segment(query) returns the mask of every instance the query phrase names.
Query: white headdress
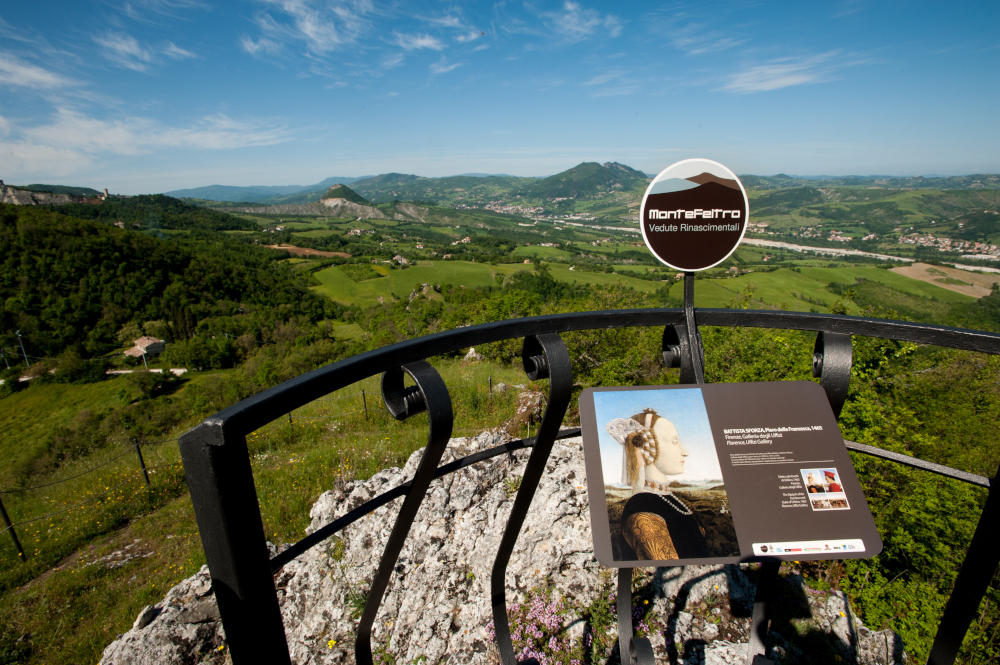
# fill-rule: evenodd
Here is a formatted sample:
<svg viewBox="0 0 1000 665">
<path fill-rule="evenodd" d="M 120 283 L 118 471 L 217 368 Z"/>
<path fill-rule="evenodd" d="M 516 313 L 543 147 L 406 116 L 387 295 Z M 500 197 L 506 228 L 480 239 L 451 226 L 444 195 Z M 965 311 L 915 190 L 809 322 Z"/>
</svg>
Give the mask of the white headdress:
<svg viewBox="0 0 1000 665">
<path fill-rule="evenodd" d="M 653 420 L 656 415 L 653 410 L 645 410 L 644 415 L 644 423 L 633 418 L 618 418 L 607 423 L 606 430 L 613 439 L 623 446 L 622 475 L 621 483 L 635 487 L 643 487 L 645 483 L 645 465 L 652 464 L 657 454 L 657 445 L 655 436 L 651 430 Z M 629 453 L 640 455 L 643 463 L 637 464 L 637 477 L 633 478 L 629 473 Z"/>
</svg>

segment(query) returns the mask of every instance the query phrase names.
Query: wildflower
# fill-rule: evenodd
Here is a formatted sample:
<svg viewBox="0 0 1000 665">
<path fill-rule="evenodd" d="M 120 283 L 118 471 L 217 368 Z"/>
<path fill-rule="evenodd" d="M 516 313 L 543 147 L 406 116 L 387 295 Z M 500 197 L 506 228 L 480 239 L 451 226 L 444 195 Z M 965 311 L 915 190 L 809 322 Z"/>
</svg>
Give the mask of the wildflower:
<svg viewBox="0 0 1000 665">
<path fill-rule="evenodd" d="M 338 642 L 334 639 L 330 639 L 327 644 L 328 648 L 332 649 L 337 643 Z"/>
</svg>

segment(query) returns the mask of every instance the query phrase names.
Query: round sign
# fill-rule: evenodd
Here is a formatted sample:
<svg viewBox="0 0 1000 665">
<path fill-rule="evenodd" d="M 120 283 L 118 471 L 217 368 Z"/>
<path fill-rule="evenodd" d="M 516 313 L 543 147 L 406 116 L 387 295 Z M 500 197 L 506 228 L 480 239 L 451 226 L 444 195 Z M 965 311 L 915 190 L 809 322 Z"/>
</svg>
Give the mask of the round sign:
<svg viewBox="0 0 1000 665">
<path fill-rule="evenodd" d="M 689 159 L 674 164 L 665 169 L 652 181 L 644 195 L 640 211 L 640 220 L 643 237 L 648 248 L 661 262 L 679 271 L 698 271 L 713 267 L 728 258 L 739 245 L 747 228 L 749 205 L 745 190 L 736 175 L 725 166 L 707 159 Z"/>
</svg>

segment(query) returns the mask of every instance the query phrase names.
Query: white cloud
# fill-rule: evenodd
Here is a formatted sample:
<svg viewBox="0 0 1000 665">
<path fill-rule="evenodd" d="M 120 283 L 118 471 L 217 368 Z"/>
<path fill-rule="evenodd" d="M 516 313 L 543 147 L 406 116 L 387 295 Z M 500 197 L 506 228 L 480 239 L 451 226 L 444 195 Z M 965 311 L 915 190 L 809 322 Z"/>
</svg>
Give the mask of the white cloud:
<svg viewBox="0 0 1000 665">
<path fill-rule="evenodd" d="M 246 34 L 240 37 L 240 42 L 242 49 L 251 55 L 256 56 L 259 54 L 267 54 L 274 55 L 281 51 L 281 45 L 277 42 L 263 37 L 256 41 Z"/>
<path fill-rule="evenodd" d="M 459 67 L 463 63 L 453 63 L 449 64 L 443 56 L 441 60 L 436 63 L 431 64 L 429 68 L 433 75 L 437 75 L 449 72 Z"/>
<path fill-rule="evenodd" d="M 583 8 L 577 2 L 566 0 L 561 11 L 541 13 L 546 23 L 562 40 L 570 42 L 577 42 L 591 36 L 600 29 L 605 30 L 609 36 L 616 37 L 620 35 L 622 29 L 620 19 L 610 14 L 603 16 L 595 10 Z"/>
<path fill-rule="evenodd" d="M 180 60 L 198 57 L 195 53 L 177 46 L 172 42 L 168 42 L 166 46 L 163 50 L 164 55 L 176 60 Z"/>
<path fill-rule="evenodd" d="M 704 31 L 705 26 L 698 24 L 690 24 L 685 27 L 669 31 L 669 37 L 673 45 L 678 49 L 690 55 L 697 55 L 726 50 L 745 43 L 746 39 L 729 36 L 717 31 Z"/>
<path fill-rule="evenodd" d="M 480 44 L 473 49 L 473 51 L 478 51 L 485 50 L 490 48 L 488 44 Z"/>
<path fill-rule="evenodd" d="M 839 51 L 831 51 L 826 53 L 802 58 L 781 58 L 762 64 L 750 66 L 730 76 L 727 83 L 719 89 L 741 94 L 770 91 L 792 86 L 819 83 L 832 80 L 837 69 L 857 62 L 837 63 L 832 60 L 839 55 Z"/>
<path fill-rule="evenodd" d="M 413 34 L 413 35 L 398 33 L 394 33 L 398 45 L 407 50 L 422 49 L 428 49 L 440 51 L 447 47 L 446 45 L 438 39 L 430 35 L 422 34 Z"/>
<path fill-rule="evenodd" d="M 398 53 L 391 56 L 385 58 L 382 62 L 382 67 L 386 69 L 390 69 L 400 65 L 404 60 L 404 56 L 402 53 Z"/>
<path fill-rule="evenodd" d="M 272 40 L 303 42 L 312 53 L 324 54 L 354 42 L 369 28 L 365 16 L 375 10 L 371 0 L 350 0 L 346 2 L 318 3 L 311 0 L 264 0 L 268 4 L 274 6 L 283 14 L 283 22 L 266 12 L 257 14 L 254 19 L 257 24 Z"/>
<path fill-rule="evenodd" d="M 93 37 L 94 41 L 102 47 L 105 58 L 123 67 L 144 73 L 153 59 L 153 55 L 150 50 L 141 46 L 135 38 L 127 34 L 107 32 L 103 35 Z"/>
<path fill-rule="evenodd" d="M 285 127 L 271 126 L 258 122 L 239 121 L 220 114 L 204 117 L 186 126 L 166 126 L 150 118 L 128 117 L 116 120 L 101 120 L 62 107 L 48 124 L 25 127 L 10 126 L 7 138 L 0 140 L 0 154 L 4 155 L 5 165 L 11 173 L 50 173 L 57 175 L 78 172 L 97 158 L 110 154 L 129 156 L 147 154 L 158 149 L 228 150 L 246 147 L 276 144 L 289 139 L 290 131 Z"/>
<path fill-rule="evenodd" d="M 477 31 L 473 29 L 463 34 L 461 34 L 455 37 L 455 40 L 461 43 L 470 42 L 478 39 L 486 33 L 481 31 Z"/>
<path fill-rule="evenodd" d="M 599 75 L 598 75 L 583 84 L 588 86 L 597 85 L 604 85 L 612 81 L 620 76 L 620 73 L 616 72 L 611 72 Z"/>
<path fill-rule="evenodd" d="M 0 51 L 0 84 L 30 88 L 46 89 L 61 88 L 71 85 L 72 81 L 58 74 L 24 61 L 9 53 Z"/>
<path fill-rule="evenodd" d="M 5 170 L 6 174 L 22 176 L 29 174 L 42 173 L 56 175 L 65 175 L 78 172 L 88 165 L 89 159 L 81 153 L 73 150 L 18 141 L 12 142 L 0 140 L 0 155 L 3 155 Z"/>
</svg>

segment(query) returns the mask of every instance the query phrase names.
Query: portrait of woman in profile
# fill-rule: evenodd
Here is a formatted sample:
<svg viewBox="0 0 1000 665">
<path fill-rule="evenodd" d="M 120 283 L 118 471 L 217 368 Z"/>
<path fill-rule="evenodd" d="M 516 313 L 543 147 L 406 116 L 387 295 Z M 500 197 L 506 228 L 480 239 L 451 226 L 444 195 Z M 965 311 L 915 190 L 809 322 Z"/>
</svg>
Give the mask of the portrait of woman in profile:
<svg viewBox="0 0 1000 665">
<path fill-rule="evenodd" d="M 672 422 L 648 408 L 628 418 L 617 418 L 606 425 L 607 432 L 623 447 L 622 482 L 631 487 L 631 496 L 625 504 L 621 517 L 621 535 L 623 542 L 619 543 L 623 560 L 667 560 L 709 557 L 705 533 L 694 517 L 692 509 L 669 490 L 670 477 L 684 473 L 685 459 L 688 455 Z"/>
</svg>

